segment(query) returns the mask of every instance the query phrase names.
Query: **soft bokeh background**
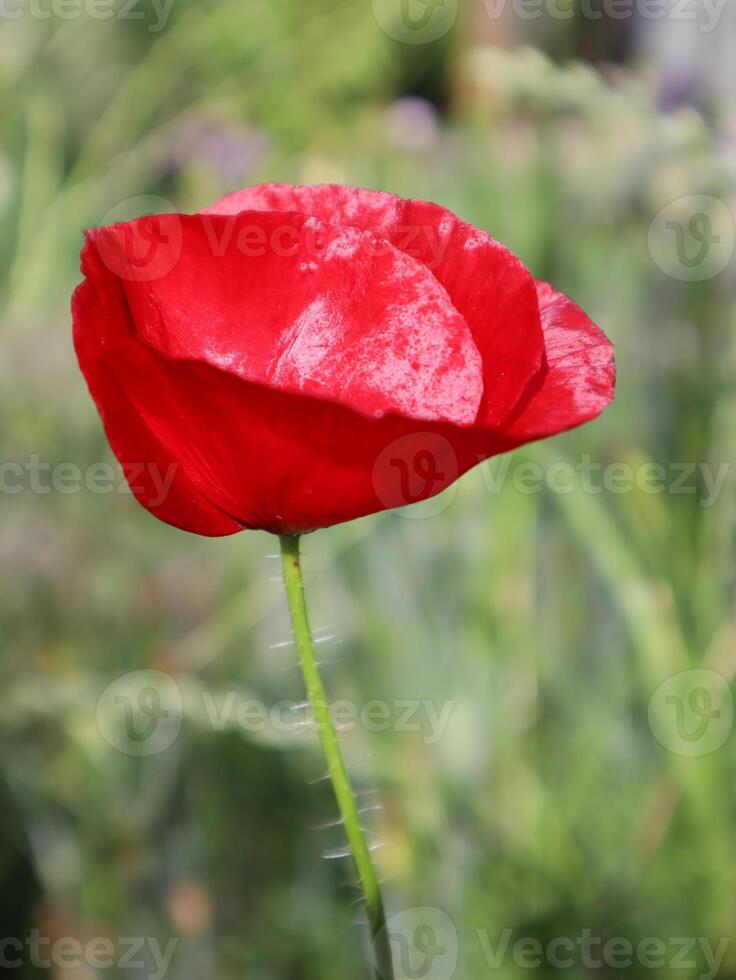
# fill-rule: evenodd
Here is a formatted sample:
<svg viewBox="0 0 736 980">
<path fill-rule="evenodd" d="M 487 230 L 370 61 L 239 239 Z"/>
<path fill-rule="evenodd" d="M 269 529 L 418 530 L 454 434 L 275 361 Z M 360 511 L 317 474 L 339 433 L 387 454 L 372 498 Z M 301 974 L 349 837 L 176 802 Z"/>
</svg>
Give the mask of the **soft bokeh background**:
<svg viewBox="0 0 736 980">
<path fill-rule="evenodd" d="M 482 939 L 580 937 L 660 940 L 667 948 L 665 965 L 593 969 L 578 958 L 565 975 L 714 976 L 697 950 L 675 962 L 677 936 L 730 941 L 736 919 L 736 773 L 729 687 L 736 665 L 734 582 L 735 267 L 730 235 L 736 210 L 736 123 L 732 103 L 736 10 L 729 4 L 712 32 L 697 22 L 586 17 L 530 19 L 464 0 L 453 28 L 422 45 L 397 41 L 401 5 L 335 0 L 175 0 L 166 20 L 145 2 L 105 20 L 91 4 L 16 6 L 8 0 L 0 20 L 0 127 L 2 463 L 20 462 L 25 475 L 3 468 L 0 706 L 0 937 L 94 938 L 178 941 L 168 978 L 331 980 L 366 976 L 360 908 L 347 861 L 321 857 L 342 844 L 333 805 L 312 736 L 302 731 L 249 730 L 226 705 L 302 698 L 271 538 L 255 533 L 205 541 L 159 524 L 124 493 L 67 492 L 58 467 L 113 461 L 72 355 L 68 302 L 76 280 L 81 231 L 130 198 L 153 194 L 180 210 L 195 210 L 226 191 L 261 180 L 348 182 L 436 200 L 492 233 L 583 305 L 616 343 L 620 380 L 616 404 L 594 425 L 515 454 L 503 480 L 496 465 L 467 474 L 437 513 L 386 514 L 314 535 L 305 542 L 308 584 L 330 692 L 359 706 L 380 699 L 398 720 L 402 702 L 419 699 L 450 718 L 437 739 L 422 704 L 418 731 L 356 729 L 343 735 L 350 768 L 361 789 L 391 912 L 430 906 L 438 946 L 460 945 L 456 980 L 557 975 L 548 961 L 531 970 L 509 954 L 497 970 L 487 964 Z M 160 670 L 176 680 L 185 707 L 180 732 L 168 749 L 141 758 L 119 751 L 108 685 L 137 670 Z M 524 492 L 521 463 L 578 465 L 587 456 L 594 465 L 665 466 L 668 493 L 609 485 L 600 492 Z M 78 969 L 55 967 L 56 977 L 155 977 L 154 965 L 95 968 L 91 958 Z M 712 506 L 703 474 L 725 464 L 726 479 Z M 673 463 L 707 466 L 678 493 Z M 736 942 L 728 942 L 718 977 L 736 977 Z M 431 969 L 411 975 L 451 980 L 440 953 Z M 659 685 L 694 667 L 677 689 Z M 129 217 L 151 205 L 132 200 Z"/>
</svg>

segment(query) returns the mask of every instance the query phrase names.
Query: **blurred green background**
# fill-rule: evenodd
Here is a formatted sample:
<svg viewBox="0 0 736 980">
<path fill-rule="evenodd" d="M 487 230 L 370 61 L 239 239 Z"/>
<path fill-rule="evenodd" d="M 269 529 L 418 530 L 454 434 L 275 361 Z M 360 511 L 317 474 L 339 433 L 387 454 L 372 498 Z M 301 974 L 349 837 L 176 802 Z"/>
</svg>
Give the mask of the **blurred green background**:
<svg viewBox="0 0 736 980">
<path fill-rule="evenodd" d="M 375 700 L 390 705 L 392 723 L 344 732 L 345 753 L 361 790 L 391 913 L 419 906 L 441 911 L 438 944 L 458 948 L 457 980 L 535 976 L 736 977 L 736 771 L 730 686 L 736 665 L 733 448 L 736 417 L 736 280 L 730 234 L 736 209 L 736 119 L 717 81 L 736 42 L 728 17 L 710 35 L 687 23 L 680 33 L 698 49 L 688 63 L 667 24 L 585 18 L 492 18 L 482 3 L 463 2 L 453 27 L 427 43 L 404 43 L 391 34 L 401 6 L 343 0 L 175 0 L 166 17 L 151 4 L 15 6 L 8 0 L 0 20 L 0 198 L 2 437 L 2 478 L 0 629 L 0 937 L 112 941 L 115 965 L 55 965 L 54 977 L 158 977 L 150 949 L 177 939 L 167 978 L 338 980 L 367 976 L 361 911 L 348 862 L 321 857 L 343 844 L 314 739 L 308 732 L 244 724 L 226 705 L 302 699 L 272 538 L 259 532 L 206 541 L 159 524 L 123 492 L 67 491 L 59 467 L 113 462 L 71 349 L 69 296 L 77 280 L 81 233 L 120 205 L 142 214 L 152 194 L 182 211 L 197 210 L 231 189 L 265 180 L 353 183 L 438 201 L 488 231 L 582 304 L 615 342 L 619 369 L 618 399 L 602 418 L 581 430 L 515 453 L 504 477 L 497 462 L 467 475 L 436 509 L 384 514 L 305 539 L 307 582 L 330 692 L 361 707 Z M 142 669 L 172 676 L 182 696 L 181 728 L 171 745 L 149 756 L 122 752 L 102 694 L 114 682 L 135 685 Z M 547 954 L 532 968 L 510 952 L 495 969 L 486 958 L 506 929 L 544 944 L 557 937 L 628 941 L 659 940 L 667 953 L 632 965 L 574 963 L 561 971 Z M 630 482 L 557 493 L 545 477 L 538 493 L 514 477 L 522 464 L 577 466 L 585 458 L 602 467 L 630 466 Z M 703 208 L 712 222 L 707 269 L 683 263 L 665 219 L 680 221 L 695 254 Z M 146 940 L 139 967 L 121 961 L 122 938 Z M 647 463 L 664 466 L 666 492 L 647 492 Z M 443 953 L 416 977 L 452 980 Z M 440 732 L 433 728 L 427 707 L 448 714 Z M 708 474 L 726 474 L 718 494 L 709 494 Z M 397 721 L 407 701 L 416 703 L 410 726 Z M 702 951 L 723 948 L 717 971 Z M 683 69 L 661 54 L 679 50 Z"/>
</svg>

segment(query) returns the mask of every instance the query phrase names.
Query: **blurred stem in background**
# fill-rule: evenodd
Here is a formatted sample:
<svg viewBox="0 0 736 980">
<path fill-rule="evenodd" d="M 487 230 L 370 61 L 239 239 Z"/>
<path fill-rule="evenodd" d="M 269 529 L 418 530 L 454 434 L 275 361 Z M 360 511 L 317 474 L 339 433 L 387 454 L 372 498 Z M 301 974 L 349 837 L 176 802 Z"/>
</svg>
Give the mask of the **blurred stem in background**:
<svg viewBox="0 0 736 980">
<path fill-rule="evenodd" d="M 380 888 L 370 851 L 360 821 L 356 800 L 342 755 L 324 687 L 315 658 L 313 640 L 306 607 L 299 551 L 299 536 L 281 535 L 280 540 L 284 581 L 294 636 L 308 696 L 313 712 L 322 748 L 352 857 L 358 874 L 366 905 L 373 946 L 375 974 L 380 980 L 394 980 L 390 943 Z"/>
</svg>

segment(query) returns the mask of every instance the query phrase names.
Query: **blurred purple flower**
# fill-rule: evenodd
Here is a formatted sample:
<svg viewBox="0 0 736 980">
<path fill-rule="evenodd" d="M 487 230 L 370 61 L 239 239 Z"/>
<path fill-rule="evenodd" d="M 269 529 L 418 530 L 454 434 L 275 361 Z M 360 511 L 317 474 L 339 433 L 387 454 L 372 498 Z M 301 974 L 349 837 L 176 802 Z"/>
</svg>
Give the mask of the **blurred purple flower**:
<svg viewBox="0 0 736 980">
<path fill-rule="evenodd" d="M 695 71 L 685 69 L 677 72 L 673 72 L 663 78 L 658 95 L 659 108 L 666 113 L 670 113 L 684 107 L 697 106 L 702 102 L 702 82 Z"/>
<path fill-rule="evenodd" d="M 271 141 L 263 131 L 249 127 L 225 123 L 213 118 L 201 118 L 185 125 L 174 136 L 168 148 L 167 168 L 175 172 L 193 164 L 206 165 L 212 168 L 223 181 L 232 183 L 241 180 L 255 170 L 272 149 Z"/>
<path fill-rule="evenodd" d="M 385 113 L 386 132 L 390 142 L 401 149 L 417 152 L 429 151 L 435 144 L 439 135 L 439 121 L 435 108 L 427 101 L 418 97 L 404 97 L 393 103 Z"/>
</svg>

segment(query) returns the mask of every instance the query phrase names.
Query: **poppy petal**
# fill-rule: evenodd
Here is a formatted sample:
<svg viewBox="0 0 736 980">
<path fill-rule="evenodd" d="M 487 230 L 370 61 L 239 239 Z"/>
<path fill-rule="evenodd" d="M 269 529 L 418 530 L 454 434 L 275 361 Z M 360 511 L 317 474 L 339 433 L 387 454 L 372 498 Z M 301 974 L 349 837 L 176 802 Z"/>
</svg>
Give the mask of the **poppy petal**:
<svg viewBox="0 0 736 980">
<path fill-rule="evenodd" d="M 331 229 L 302 214 L 247 212 L 229 217 L 203 215 L 154 217 L 99 230 L 91 235 L 89 245 L 118 272 L 132 237 L 155 241 L 154 224 L 163 239 L 173 240 L 175 222 L 182 245 L 176 262 L 153 277 L 129 274 L 120 277 L 137 334 L 168 359 L 198 359 L 249 380 L 294 393 L 305 393 L 339 402 L 372 417 L 394 412 L 423 420 L 445 420 L 469 425 L 475 421 L 482 394 L 482 361 L 467 325 L 440 284 L 423 265 L 374 235 L 351 228 Z"/>
<path fill-rule="evenodd" d="M 372 231 L 427 266 L 445 289 L 455 307 L 466 320 L 483 360 L 484 392 L 478 419 L 490 427 L 501 427 L 526 396 L 544 368 L 544 344 L 534 280 L 523 264 L 504 246 L 439 205 L 417 200 L 406 200 L 387 193 L 339 185 L 309 185 L 262 184 L 229 194 L 201 213 L 230 216 L 248 210 L 292 212 L 297 210 L 338 228 L 346 225 Z"/>
<path fill-rule="evenodd" d="M 506 428 L 505 434 L 517 444 L 553 435 L 582 424 L 598 416 L 613 398 L 615 389 L 615 365 L 612 345 L 602 330 L 594 324 L 583 310 L 568 297 L 545 282 L 538 280 L 537 285 L 546 348 L 547 370 L 539 387 L 516 417 Z"/>
<path fill-rule="evenodd" d="M 114 368 L 112 334 L 129 329 L 121 296 L 112 278 L 101 274 L 89 260 L 85 262 L 87 278 L 76 289 L 72 301 L 75 349 L 91 395 L 98 408 L 108 440 L 121 465 L 132 492 L 141 504 L 166 523 L 206 536 L 223 536 L 242 530 L 242 526 L 220 511 L 192 484 L 179 465 L 175 454 L 168 453 L 132 407 L 129 391 L 119 379 Z"/>
<path fill-rule="evenodd" d="M 499 245 L 434 205 L 332 187 L 341 206 L 340 219 L 353 221 L 337 229 L 300 210 L 156 216 L 90 233 L 81 259 L 85 279 L 73 299 L 75 347 L 114 452 L 123 464 L 136 464 L 142 479 L 132 489 L 141 503 L 164 521 L 200 534 L 223 535 L 247 527 L 282 533 L 304 532 L 434 496 L 482 459 L 590 420 L 612 399 L 615 380 L 611 344 L 580 308 L 546 283 L 538 283 Z M 399 227 L 386 198 L 406 215 L 431 222 L 443 247 L 413 255 L 395 241 Z M 429 270 L 438 256 L 447 286 Z M 160 476 L 173 473 L 163 497 Z M 533 324 L 543 340 L 537 357 Z M 379 233 L 355 226 L 372 220 Z"/>
</svg>

